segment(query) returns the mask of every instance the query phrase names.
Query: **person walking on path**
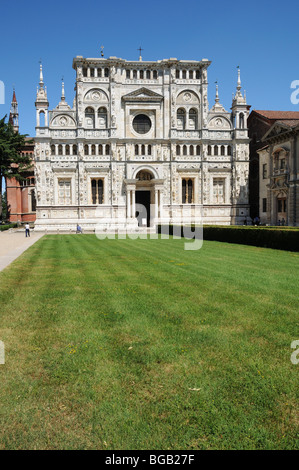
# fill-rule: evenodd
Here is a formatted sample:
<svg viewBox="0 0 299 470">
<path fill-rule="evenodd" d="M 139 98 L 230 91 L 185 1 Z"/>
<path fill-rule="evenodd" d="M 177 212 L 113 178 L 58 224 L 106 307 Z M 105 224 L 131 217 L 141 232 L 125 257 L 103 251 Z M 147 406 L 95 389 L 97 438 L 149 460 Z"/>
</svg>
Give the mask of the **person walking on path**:
<svg viewBox="0 0 299 470">
<path fill-rule="evenodd" d="M 26 223 L 25 226 L 25 233 L 26 237 L 29 236 L 30 238 L 30 227 L 28 223 Z"/>
</svg>

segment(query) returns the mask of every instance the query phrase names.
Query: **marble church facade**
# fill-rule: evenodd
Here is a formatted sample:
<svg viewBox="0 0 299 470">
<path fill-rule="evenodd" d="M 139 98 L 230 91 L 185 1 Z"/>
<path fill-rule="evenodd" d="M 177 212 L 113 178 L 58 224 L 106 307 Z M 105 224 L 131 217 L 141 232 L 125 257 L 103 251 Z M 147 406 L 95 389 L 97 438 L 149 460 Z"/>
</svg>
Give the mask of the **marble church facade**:
<svg viewBox="0 0 299 470">
<path fill-rule="evenodd" d="M 134 229 L 139 225 L 154 226 L 158 223 L 181 223 L 184 211 L 187 207 L 193 215 L 193 221 L 197 223 L 197 215 L 202 214 L 204 224 L 242 224 L 249 213 L 248 194 L 249 143 L 247 125 L 249 107 L 241 90 L 240 70 L 230 112 L 220 104 L 217 85 L 215 104 L 209 109 L 207 71 L 210 64 L 209 60 L 191 61 L 172 59 L 157 61 L 128 61 L 114 57 L 89 59 L 78 56 L 72 61 L 76 74 L 75 97 L 71 107 L 66 101 L 63 83 L 61 100 L 55 109 L 50 110 L 41 66 L 36 102 L 35 170 L 37 206 L 36 230 L 75 230 L 78 223 L 85 230 L 117 228 L 121 226 Z M 146 208 L 141 217 L 141 206 Z"/>
</svg>

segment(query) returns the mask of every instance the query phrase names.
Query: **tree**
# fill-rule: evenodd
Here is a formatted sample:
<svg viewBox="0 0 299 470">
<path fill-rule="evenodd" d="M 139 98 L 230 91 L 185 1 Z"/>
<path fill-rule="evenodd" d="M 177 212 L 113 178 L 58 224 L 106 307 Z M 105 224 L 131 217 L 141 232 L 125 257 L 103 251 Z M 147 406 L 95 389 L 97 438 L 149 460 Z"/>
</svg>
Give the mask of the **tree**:
<svg viewBox="0 0 299 470">
<path fill-rule="evenodd" d="M 5 116 L 0 121 L 0 195 L 2 195 L 2 177 L 10 179 L 14 178 L 19 182 L 23 181 L 24 179 L 23 173 L 32 167 L 32 162 L 30 156 L 22 152 L 26 142 L 27 134 L 23 135 L 15 132 L 11 123 L 9 122 L 5 122 L 7 116 Z M 2 218 L 2 204 L 0 204 L 0 221 Z"/>
</svg>

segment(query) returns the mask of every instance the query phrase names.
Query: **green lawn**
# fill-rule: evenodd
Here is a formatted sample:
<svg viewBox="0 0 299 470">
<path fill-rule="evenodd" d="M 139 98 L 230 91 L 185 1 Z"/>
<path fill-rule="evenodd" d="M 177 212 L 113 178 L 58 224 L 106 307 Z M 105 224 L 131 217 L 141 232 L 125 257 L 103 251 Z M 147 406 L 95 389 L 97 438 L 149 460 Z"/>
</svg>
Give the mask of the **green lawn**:
<svg viewBox="0 0 299 470">
<path fill-rule="evenodd" d="M 298 449 L 298 366 L 291 363 L 291 342 L 299 338 L 298 325 L 298 294 L 299 254 L 254 247 L 204 241 L 203 249 L 196 251 L 184 251 L 184 240 L 99 240 L 93 235 L 52 235 L 41 239 L 0 275 L 0 340 L 4 341 L 6 349 L 6 364 L 0 366 L 0 449 L 185 449 Z"/>
</svg>

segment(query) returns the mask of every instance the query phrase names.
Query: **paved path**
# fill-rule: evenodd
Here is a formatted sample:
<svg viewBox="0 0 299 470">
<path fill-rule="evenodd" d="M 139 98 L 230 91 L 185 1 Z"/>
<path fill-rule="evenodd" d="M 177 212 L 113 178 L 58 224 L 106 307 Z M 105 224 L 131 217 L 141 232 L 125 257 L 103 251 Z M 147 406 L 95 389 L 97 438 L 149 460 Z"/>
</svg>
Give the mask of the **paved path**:
<svg viewBox="0 0 299 470">
<path fill-rule="evenodd" d="M 25 231 L 5 231 L 0 233 L 0 271 L 1 271 L 22 254 L 26 250 L 44 235 L 44 233 L 34 233 L 34 231 L 30 232 L 30 237 L 25 238 Z"/>
</svg>

